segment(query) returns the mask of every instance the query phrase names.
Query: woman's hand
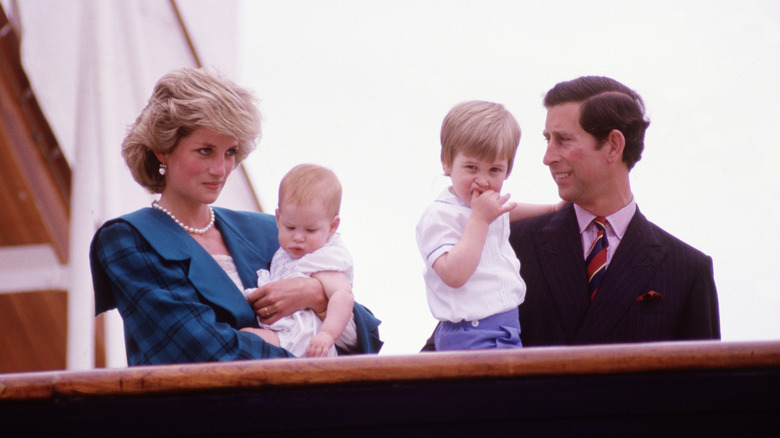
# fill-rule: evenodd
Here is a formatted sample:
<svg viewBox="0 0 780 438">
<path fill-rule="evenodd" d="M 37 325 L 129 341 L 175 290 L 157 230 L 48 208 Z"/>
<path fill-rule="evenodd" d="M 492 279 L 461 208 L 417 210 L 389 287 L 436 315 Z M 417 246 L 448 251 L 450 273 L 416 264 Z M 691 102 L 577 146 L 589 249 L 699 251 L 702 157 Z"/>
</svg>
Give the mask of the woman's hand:
<svg viewBox="0 0 780 438">
<path fill-rule="evenodd" d="M 271 282 L 255 290 L 247 295 L 247 299 L 257 316 L 266 324 L 272 324 L 281 318 L 290 315 L 296 311 L 309 308 L 320 314 L 327 310 L 327 300 L 321 283 L 316 279 L 304 277 L 300 277 Z"/>
</svg>

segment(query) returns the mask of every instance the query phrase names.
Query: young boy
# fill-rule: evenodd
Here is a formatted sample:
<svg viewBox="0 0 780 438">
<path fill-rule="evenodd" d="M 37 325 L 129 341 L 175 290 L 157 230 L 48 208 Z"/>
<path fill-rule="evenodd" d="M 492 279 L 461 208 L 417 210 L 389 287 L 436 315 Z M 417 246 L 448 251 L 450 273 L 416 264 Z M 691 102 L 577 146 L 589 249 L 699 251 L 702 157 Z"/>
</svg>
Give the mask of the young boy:
<svg viewBox="0 0 780 438">
<path fill-rule="evenodd" d="M 508 202 L 509 194 L 501 194 L 502 183 L 510 174 L 521 134 L 517 121 L 501 104 L 482 101 L 468 101 L 455 106 L 444 119 L 441 131 L 441 159 L 444 172 L 453 182 L 423 214 L 416 228 L 418 246 L 425 263 L 424 275 L 429 306 L 434 317 L 441 321 L 434 334 L 436 350 L 452 350 L 521 347 L 518 307 L 524 300 L 526 288 L 520 274 L 520 263 L 508 242 L 510 217 L 513 221 L 553 211 L 555 207 Z"/>
<path fill-rule="evenodd" d="M 297 165 L 287 173 L 280 184 L 276 216 L 280 248 L 273 257 L 270 270 L 258 270 L 258 286 L 281 279 L 302 276 L 310 276 L 321 281 L 328 300 L 328 307 L 324 314 L 316 314 L 311 310 L 298 311 L 269 325 L 262 323 L 259 319 L 263 339 L 287 350 L 297 356 L 321 357 L 338 355 L 333 342 L 339 339 L 351 320 L 354 302 L 352 291 L 353 267 L 350 255 L 336 232 L 340 222 L 339 213 L 342 189 L 339 180 L 333 172 L 323 167 L 310 164 Z M 245 290 L 246 296 L 255 289 Z"/>
</svg>

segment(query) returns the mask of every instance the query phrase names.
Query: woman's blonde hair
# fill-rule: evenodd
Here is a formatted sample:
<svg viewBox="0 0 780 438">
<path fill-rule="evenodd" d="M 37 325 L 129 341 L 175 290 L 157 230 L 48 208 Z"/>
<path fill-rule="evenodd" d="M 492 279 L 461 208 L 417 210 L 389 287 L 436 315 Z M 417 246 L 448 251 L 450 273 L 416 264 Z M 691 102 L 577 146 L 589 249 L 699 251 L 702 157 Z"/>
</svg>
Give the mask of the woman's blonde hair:
<svg viewBox="0 0 780 438">
<path fill-rule="evenodd" d="M 183 68 L 167 73 L 157 83 L 148 103 L 129 130 L 122 144 L 122 154 L 135 180 L 151 193 L 161 193 L 165 187 L 165 179 L 159 172 L 160 162 L 154 153 L 169 153 L 175 148 L 180 139 L 189 135 L 198 128 L 209 128 L 221 134 L 234 137 L 237 141 L 236 164 L 240 163 L 256 146 L 261 134 L 261 115 L 252 92 L 215 73 L 202 68 Z"/>
</svg>

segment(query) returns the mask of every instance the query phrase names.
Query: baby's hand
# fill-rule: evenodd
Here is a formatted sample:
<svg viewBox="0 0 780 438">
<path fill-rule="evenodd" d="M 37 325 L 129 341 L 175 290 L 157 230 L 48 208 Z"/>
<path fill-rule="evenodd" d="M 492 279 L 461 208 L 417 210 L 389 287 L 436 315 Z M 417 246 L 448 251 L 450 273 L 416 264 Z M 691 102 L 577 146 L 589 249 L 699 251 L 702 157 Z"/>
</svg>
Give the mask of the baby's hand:
<svg viewBox="0 0 780 438">
<path fill-rule="evenodd" d="M 334 345 L 334 340 L 328 333 L 321 331 L 314 336 L 307 347 L 306 354 L 307 357 L 327 357 L 329 349 Z"/>
<path fill-rule="evenodd" d="M 243 294 L 245 298 L 249 296 L 249 295 L 253 293 L 258 289 L 256 288 L 249 288 L 243 290 Z"/>
<path fill-rule="evenodd" d="M 489 224 L 501 215 L 514 209 L 517 203 L 511 202 L 507 203 L 510 196 L 509 194 L 502 195 L 492 190 L 488 190 L 482 193 L 472 192 L 471 206 L 473 215 Z"/>
</svg>

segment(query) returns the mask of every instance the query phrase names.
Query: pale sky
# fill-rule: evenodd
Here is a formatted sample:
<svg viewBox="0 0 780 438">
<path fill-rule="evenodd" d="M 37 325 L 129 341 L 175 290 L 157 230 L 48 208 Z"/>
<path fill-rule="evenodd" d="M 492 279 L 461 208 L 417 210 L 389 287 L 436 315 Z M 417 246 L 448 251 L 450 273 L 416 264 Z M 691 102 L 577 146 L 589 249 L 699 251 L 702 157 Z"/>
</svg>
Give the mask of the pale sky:
<svg viewBox="0 0 780 438">
<path fill-rule="evenodd" d="M 541 103 L 544 93 L 557 82 L 591 74 L 611 76 L 642 94 L 651 120 L 644 155 L 631 174 L 632 189 L 640 209 L 654 223 L 713 257 L 724 341 L 780 339 L 780 289 L 774 281 L 780 237 L 777 222 L 780 187 L 776 173 L 780 167 L 780 85 L 780 3 L 773 1 L 727 1 L 551 2 L 548 1 L 243 1 L 237 82 L 255 89 L 264 115 L 264 137 L 246 165 L 265 211 L 273 212 L 279 180 L 295 163 L 312 162 L 333 168 L 344 186 L 340 231 L 355 260 L 355 297 L 384 321 L 379 330 L 385 343 L 382 354 L 416 353 L 436 324 L 428 309 L 422 277 L 423 262 L 415 244 L 414 227 L 422 211 L 448 183 L 439 164 L 439 131 L 442 119 L 454 104 L 471 98 L 501 102 L 517 117 L 523 131 L 514 171 L 503 187 L 515 201 L 556 203 L 557 189 L 541 159 L 546 145 L 541 134 L 546 113 Z"/>
</svg>

